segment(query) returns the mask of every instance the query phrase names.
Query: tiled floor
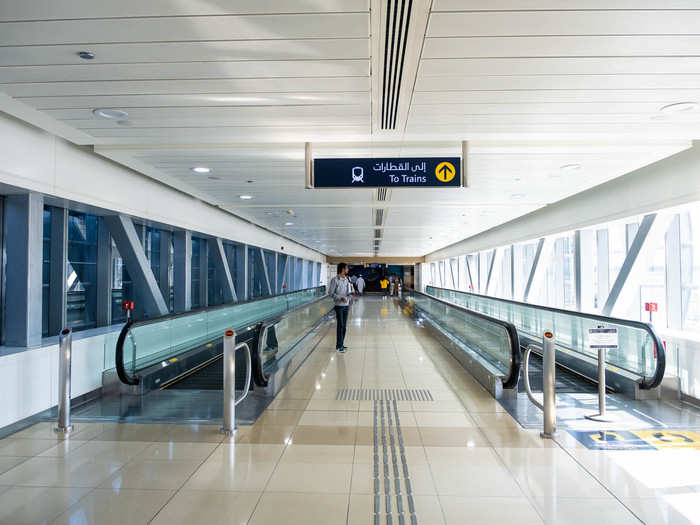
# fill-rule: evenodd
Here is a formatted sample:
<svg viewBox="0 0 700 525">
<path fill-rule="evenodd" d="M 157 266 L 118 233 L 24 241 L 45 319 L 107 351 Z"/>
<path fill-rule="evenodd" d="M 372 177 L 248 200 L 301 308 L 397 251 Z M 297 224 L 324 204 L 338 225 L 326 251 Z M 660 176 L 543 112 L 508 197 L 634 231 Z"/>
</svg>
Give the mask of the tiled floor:
<svg viewBox="0 0 700 525">
<path fill-rule="evenodd" d="M 0 441 L 0 524 L 196 524 L 219 523 L 262 525 L 339 525 L 374 524 L 375 504 L 375 401 L 335 401 L 337 389 L 429 389 L 435 401 L 400 401 L 396 403 L 416 522 L 429 525 L 452 524 L 677 524 L 700 523 L 700 451 L 694 449 L 653 451 L 596 451 L 583 448 L 574 440 L 563 436 L 560 442 L 543 441 L 535 430 L 524 430 L 421 329 L 416 328 L 391 300 L 366 298 L 352 307 L 346 355 L 335 354 L 331 332 L 254 426 L 241 427 L 234 441 L 223 438 L 216 426 L 80 424 L 68 441 L 54 435 L 49 424 L 40 424 Z M 405 523 L 411 523 L 407 491 L 402 492 Z M 386 523 L 382 483 L 380 523 Z"/>
</svg>

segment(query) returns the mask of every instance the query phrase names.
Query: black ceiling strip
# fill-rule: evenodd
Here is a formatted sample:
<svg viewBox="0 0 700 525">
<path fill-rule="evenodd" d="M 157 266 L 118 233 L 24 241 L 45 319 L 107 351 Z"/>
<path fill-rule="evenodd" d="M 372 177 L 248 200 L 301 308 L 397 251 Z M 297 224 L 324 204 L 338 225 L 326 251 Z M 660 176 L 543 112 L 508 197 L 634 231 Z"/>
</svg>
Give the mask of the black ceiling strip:
<svg viewBox="0 0 700 525">
<path fill-rule="evenodd" d="M 397 115 L 398 109 L 398 104 L 401 88 L 401 79 L 403 72 L 405 57 L 406 47 L 408 36 L 409 29 L 410 25 L 410 20 L 412 9 L 412 0 L 409 0 L 407 16 L 406 17 L 406 22 L 404 40 L 404 44 L 400 63 L 399 82 L 397 91 L 395 107 L 393 109 L 393 115 L 392 128 L 395 128 L 396 124 Z"/>
<path fill-rule="evenodd" d="M 385 123 L 384 128 L 386 129 L 390 127 L 391 117 L 391 106 L 389 102 L 391 99 L 391 95 L 393 92 L 393 76 L 397 73 L 394 69 L 394 62 L 396 39 L 396 29 L 398 1 L 399 0 L 389 1 L 389 5 L 393 5 L 393 9 L 391 37 L 391 43 L 389 61 L 388 65 L 389 69 L 389 83 L 388 87 L 389 91 L 388 97 L 384 99 L 383 104 L 388 105 L 387 118 L 387 123 Z M 388 66 L 385 62 L 385 68 Z"/>
<path fill-rule="evenodd" d="M 387 94 L 387 68 L 386 68 L 388 48 L 389 34 L 389 17 L 391 5 L 391 1 L 388 2 L 386 21 L 385 38 L 384 61 L 384 65 L 383 72 L 384 76 L 383 81 L 382 109 L 382 114 L 381 127 L 383 130 L 386 126 L 386 107 L 383 100 L 386 100 Z"/>
<path fill-rule="evenodd" d="M 398 106 L 397 81 L 400 82 L 400 74 L 397 74 L 399 70 L 400 49 L 403 43 L 404 52 L 405 54 L 405 40 L 403 37 L 403 31 L 404 13 L 406 4 L 406 0 L 402 0 L 398 30 L 397 44 L 393 69 L 394 72 L 391 98 L 389 102 L 391 110 L 390 113 L 390 128 L 395 129 L 396 119 L 396 107 Z M 403 68 L 403 59 L 400 67 Z"/>
</svg>

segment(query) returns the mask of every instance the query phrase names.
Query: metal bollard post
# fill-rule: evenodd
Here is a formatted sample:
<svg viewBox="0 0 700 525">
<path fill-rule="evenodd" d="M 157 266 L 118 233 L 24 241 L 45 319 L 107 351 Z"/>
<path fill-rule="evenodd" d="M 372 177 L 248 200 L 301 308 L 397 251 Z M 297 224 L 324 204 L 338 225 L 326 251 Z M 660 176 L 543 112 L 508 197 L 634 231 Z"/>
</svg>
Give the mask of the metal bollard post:
<svg viewBox="0 0 700 525">
<path fill-rule="evenodd" d="M 54 432 L 66 434 L 70 433 L 73 429 L 70 418 L 71 398 L 71 371 L 72 331 L 66 328 L 62 330 L 59 336 L 59 386 L 58 409 L 58 422 Z"/>
<path fill-rule="evenodd" d="M 603 348 L 598 348 L 598 396 L 599 412 L 595 414 L 584 415 L 586 419 L 602 422 L 611 422 L 612 420 L 606 414 L 606 350 Z"/>
<path fill-rule="evenodd" d="M 236 431 L 235 420 L 235 408 L 236 404 L 235 393 L 235 331 L 231 329 L 225 331 L 223 339 L 223 373 L 224 404 L 223 425 L 220 431 L 227 436 L 234 435 Z"/>
<path fill-rule="evenodd" d="M 545 331 L 543 337 L 543 402 L 544 428 L 541 436 L 545 438 L 552 438 L 556 433 L 556 408 L 555 377 L 555 342 L 553 333 L 549 331 Z"/>
</svg>

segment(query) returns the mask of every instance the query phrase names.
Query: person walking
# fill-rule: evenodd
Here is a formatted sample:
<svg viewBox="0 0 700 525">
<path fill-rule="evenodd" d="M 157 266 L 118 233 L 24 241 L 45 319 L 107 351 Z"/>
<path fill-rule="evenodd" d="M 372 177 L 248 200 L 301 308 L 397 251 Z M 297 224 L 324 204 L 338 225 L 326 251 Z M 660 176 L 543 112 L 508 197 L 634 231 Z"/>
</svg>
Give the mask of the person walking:
<svg viewBox="0 0 700 525">
<path fill-rule="evenodd" d="M 383 297 L 387 297 L 388 291 L 389 282 L 385 275 L 380 281 L 380 286 L 382 291 Z"/>
<path fill-rule="evenodd" d="M 389 295 L 392 296 L 394 295 L 395 285 L 395 276 L 392 274 L 390 278 L 390 290 Z"/>
<path fill-rule="evenodd" d="M 360 275 L 357 280 L 356 285 L 357 290 L 359 295 L 362 295 L 364 291 L 365 286 L 365 282 L 363 277 Z"/>
<path fill-rule="evenodd" d="M 348 349 L 344 345 L 346 330 L 348 313 L 351 297 L 354 294 L 352 282 L 347 277 L 348 266 L 344 263 L 339 263 L 337 267 L 337 275 L 330 280 L 328 294 L 332 297 L 334 301 L 337 324 L 336 337 L 336 350 L 342 354 Z"/>
</svg>

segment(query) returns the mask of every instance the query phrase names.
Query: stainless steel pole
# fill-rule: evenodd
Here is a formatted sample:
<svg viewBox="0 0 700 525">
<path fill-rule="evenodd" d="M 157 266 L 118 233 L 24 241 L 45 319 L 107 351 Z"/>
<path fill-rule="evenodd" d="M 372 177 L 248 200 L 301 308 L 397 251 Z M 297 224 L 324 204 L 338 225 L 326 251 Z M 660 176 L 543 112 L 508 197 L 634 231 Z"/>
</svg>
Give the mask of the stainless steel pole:
<svg viewBox="0 0 700 525">
<path fill-rule="evenodd" d="M 59 336 L 59 385 L 58 408 L 58 423 L 55 429 L 56 432 L 67 434 L 71 432 L 73 428 L 70 418 L 71 390 L 71 373 L 72 331 L 66 328 L 62 330 Z"/>
<path fill-rule="evenodd" d="M 612 421 L 606 414 L 606 348 L 598 348 L 598 400 L 599 410 L 597 414 L 585 415 L 585 418 L 596 421 L 603 422 L 608 422 Z"/>
<path fill-rule="evenodd" d="M 231 329 L 225 331 L 223 339 L 223 387 L 224 391 L 223 406 L 223 425 L 220 432 L 229 436 L 235 434 L 236 430 L 235 421 L 235 408 L 236 404 L 235 395 L 235 331 Z"/>
<path fill-rule="evenodd" d="M 545 438 L 552 438 L 556 433 L 556 403 L 555 380 L 555 341 L 554 334 L 550 331 L 545 331 L 543 335 L 543 410 L 544 428 L 541 436 Z"/>
</svg>

